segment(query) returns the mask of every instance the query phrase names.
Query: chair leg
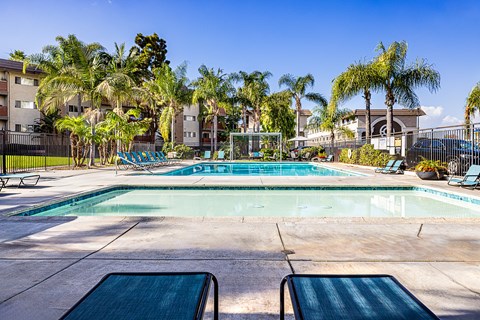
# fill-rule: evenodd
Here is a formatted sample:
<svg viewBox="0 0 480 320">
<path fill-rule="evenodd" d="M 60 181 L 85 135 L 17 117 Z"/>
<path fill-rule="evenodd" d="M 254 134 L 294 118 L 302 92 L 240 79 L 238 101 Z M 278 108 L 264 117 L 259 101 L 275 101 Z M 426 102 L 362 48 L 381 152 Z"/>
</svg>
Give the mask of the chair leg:
<svg viewBox="0 0 480 320">
<path fill-rule="evenodd" d="M 285 301 L 285 290 L 286 278 L 283 278 L 280 285 L 280 320 L 284 320 L 285 316 L 285 311 L 284 307 Z"/>
<path fill-rule="evenodd" d="M 218 300 L 218 282 L 215 276 L 213 274 L 212 276 L 212 280 L 214 284 L 214 320 L 218 320 L 219 315 L 218 308 L 219 303 Z"/>
</svg>

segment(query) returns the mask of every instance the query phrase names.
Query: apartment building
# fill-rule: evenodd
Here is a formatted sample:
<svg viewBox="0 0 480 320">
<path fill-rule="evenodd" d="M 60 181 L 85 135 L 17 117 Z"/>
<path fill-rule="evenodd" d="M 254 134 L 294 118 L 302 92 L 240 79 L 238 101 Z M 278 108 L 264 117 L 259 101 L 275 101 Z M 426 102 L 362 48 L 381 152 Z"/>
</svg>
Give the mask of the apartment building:
<svg viewBox="0 0 480 320">
<path fill-rule="evenodd" d="M 425 115 L 425 112 L 419 108 L 414 109 L 393 109 L 393 131 L 410 133 L 419 129 L 419 117 Z M 355 140 L 364 140 L 366 128 L 365 125 L 365 109 L 357 109 L 353 111 L 353 116 L 342 120 L 338 125 L 346 127 L 355 133 Z M 372 136 L 377 137 L 386 137 L 386 109 L 371 109 L 371 120 Z M 307 136 L 309 137 L 308 145 L 325 145 L 330 143 L 330 132 L 319 130 L 321 129 L 310 129 Z M 341 133 L 337 133 L 337 140 L 349 139 L 347 137 L 343 137 Z"/>
<path fill-rule="evenodd" d="M 29 66 L 23 74 L 23 62 L 0 59 L 0 129 L 22 132 L 33 131 L 36 120 L 40 118 L 40 113 L 35 103 L 35 97 L 38 87 L 40 79 L 41 71 Z"/>
</svg>

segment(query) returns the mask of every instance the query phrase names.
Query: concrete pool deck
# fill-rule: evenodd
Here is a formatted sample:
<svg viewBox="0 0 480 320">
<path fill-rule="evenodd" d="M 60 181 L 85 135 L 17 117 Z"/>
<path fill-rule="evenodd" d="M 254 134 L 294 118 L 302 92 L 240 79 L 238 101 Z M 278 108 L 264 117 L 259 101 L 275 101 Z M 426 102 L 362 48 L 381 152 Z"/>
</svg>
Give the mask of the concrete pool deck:
<svg viewBox="0 0 480 320">
<path fill-rule="evenodd" d="M 413 175 L 375 175 L 371 169 L 334 163 L 327 165 L 368 174 L 362 177 L 215 177 L 133 176 L 121 171 L 117 177 L 111 169 L 96 169 L 85 171 L 53 171 L 41 172 L 42 177 L 37 187 L 23 188 L 7 187 L 0 192 L 0 313 L 0 319 L 57 319 L 92 287 L 108 272 L 147 271 L 210 271 L 218 277 L 220 288 L 220 319 L 279 319 L 279 286 L 282 276 L 291 273 L 320 273 L 353 274 L 384 273 L 393 275 L 417 297 L 442 319 L 480 319 L 480 219 L 430 218 L 403 219 L 373 218 L 287 218 L 237 217 L 233 218 L 123 217 L 7 217 L 7 213 L 41 203 L 112 185 L 122 184 L 143 185 L 346 185 L 391 185 L 426 186 L 455 193 L 478 197 L 480 192 L 447 186 L 446 181 L 422 181 Z M 210 318 L 211 303 L 206 317 Z"/>
</svg>

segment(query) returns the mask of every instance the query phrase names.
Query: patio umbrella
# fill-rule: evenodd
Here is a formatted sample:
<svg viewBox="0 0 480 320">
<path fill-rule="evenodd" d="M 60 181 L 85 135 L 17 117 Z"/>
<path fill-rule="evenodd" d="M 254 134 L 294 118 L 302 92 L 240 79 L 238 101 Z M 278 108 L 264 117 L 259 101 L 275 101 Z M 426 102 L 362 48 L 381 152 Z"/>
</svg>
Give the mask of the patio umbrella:
<svg viewBox="0 0 480 320">
<path fill-rule="evenodd" d="M 298 142 L 302 141 L 306 141 L 310 140 L 306 137 L 301 136 L 297 136 L 293 138 L 288 140 L 289 141 L 298 141 Z"/>
</svg>

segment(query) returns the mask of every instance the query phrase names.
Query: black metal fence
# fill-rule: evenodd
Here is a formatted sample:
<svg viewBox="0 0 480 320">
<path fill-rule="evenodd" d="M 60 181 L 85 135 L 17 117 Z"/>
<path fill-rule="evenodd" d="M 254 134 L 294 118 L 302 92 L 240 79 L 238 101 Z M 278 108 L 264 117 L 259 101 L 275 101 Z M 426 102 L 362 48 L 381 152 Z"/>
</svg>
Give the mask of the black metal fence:
<svg viewBox="0 0 480 320">
<path fill-rule="evenodd" d="M 447 165 L 450 173 L 455 174 L 463 174 L 471 164 L 480 164 L 480 124 L 473 124 L 469 127 L 461 126 L 452 126 L 426 129 L 410 132 L 403 132 L 395 134 L 389 139 L 382 136 L 376 136 L 372 137 L 370 142 L 376 149 L 381 150 L 394 156 L 405 159 L 406 167 L 413 167 L 424 158 L 430 160 L 439 160 Z M 332 147 L 331 143 L 327 142 L 323 143 L 328 154 L 334 154 L 336 162 L 339 160 L 339 156 L 342 150 L 347 148 L 353 151 L 363 146 L 368 141 L 364 140 L 337 140 Z"/>
<path fill-rule="evenodd" d="M 4 131 L 0 131 L 0 172 L 4 174 L 9 173 L 40 170 L 46 170 L 52 167 L 70 167 L 72 163 L 70 156 L 70 144 L 68 136 L 59 134 L 31 133 Z"/>
</svg>

